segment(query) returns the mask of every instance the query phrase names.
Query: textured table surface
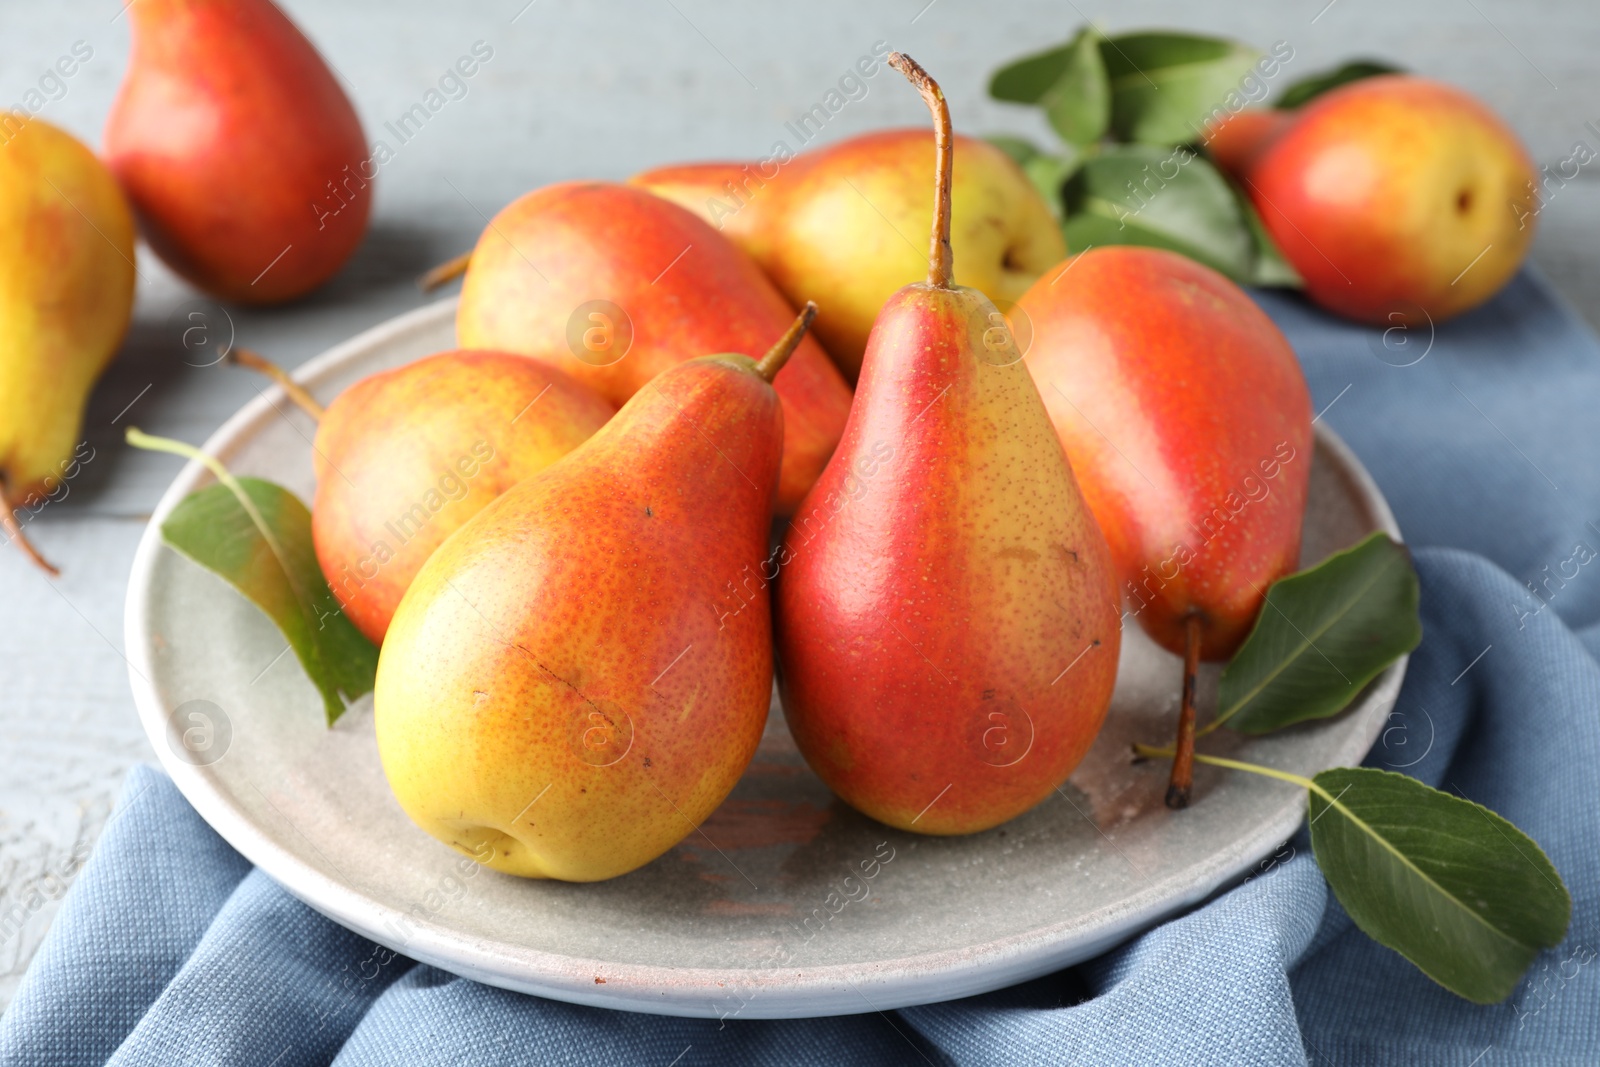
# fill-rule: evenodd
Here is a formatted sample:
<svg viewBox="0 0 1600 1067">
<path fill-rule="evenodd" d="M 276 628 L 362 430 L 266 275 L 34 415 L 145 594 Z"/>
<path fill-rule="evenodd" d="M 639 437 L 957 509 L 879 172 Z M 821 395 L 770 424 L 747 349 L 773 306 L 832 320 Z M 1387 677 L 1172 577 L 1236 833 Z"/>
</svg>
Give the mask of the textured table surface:
<svg viewBox="0 0 1600 1067">
<path fill-rule="evenodd" d="M 811 108 L 878 39 L 914 54 L 941 79 L 960 130 L 1046 134 L 1031 114 L 984 99 L 985 75 L 1002 60 L 1061 40 L 1087 18 L 1110 30 L 1168 26 L 1232 35 L 1264 47 L 1282 39 L 1294 46 L 1291 79 L 1361 53 L 1454 82 L 1481 95 L 1520 131 L 1538 163 L 1554 166 L 1580 141 L 1600 150 L 1600 13 L 1590 0 L 1517 4 L 1507 0 L 1433 0 L 1403 5 L 1347 0 L 1092 4 L 907 0 L 869 5 L 838 0 L 768 8 L 695 0 L 643 0 L 575 6 L 560 0 L 502 0 L 446 5 L 413 0 L 279 0 L 341 74 L 371 138 L 423 96 L 448 66 L 480 40 L 494 50 L 464 98 L 449 103 L 381 169 L 372 230 L 350 266 L 307 301 L 268 311 L 228 310 L 239 340 L 291 367 L 370 325 L 429 301 L 412 283 L 426 266 L 470 247 L 487 217 L 528 188 L 571 177 L 617 178 L 668 160 L 766 155 L 791 118 Z M 198 298 L 141 248 L 139 301 L 130 338 L 91 399 L 84 435 L 95 450 L 66 499 L 49 507 L 29 530 L 64 574 L 53 583 L 9 549 L 0 552 L 0 656 L 0 1007 L 5 1004 L 50 921 L 71 858 L 91 848 L 130 763 L 154 759 L 133 712 L 122 651 L 123 595 L 136 541 L 178 460 L 129 450 L 120 440 L 127 424 L 198 443 L 257 391 L 257 383 L 241 371 L 185 363 L 178 322 Z M 38 114 L 94 144 L 127 60 L 128 27 L 117 0 L 13 3 L 0 6 L 0 106 L 19 101 L 77 41 L 94 53 Z M 1533 259 L 1592 324 L 1600 325 L 1600 171 L 1592 166 L 1549 197 Z M 823 139 L 926 120 L 916 96 L 879 80 L 829 121 Z"/>
</svg>

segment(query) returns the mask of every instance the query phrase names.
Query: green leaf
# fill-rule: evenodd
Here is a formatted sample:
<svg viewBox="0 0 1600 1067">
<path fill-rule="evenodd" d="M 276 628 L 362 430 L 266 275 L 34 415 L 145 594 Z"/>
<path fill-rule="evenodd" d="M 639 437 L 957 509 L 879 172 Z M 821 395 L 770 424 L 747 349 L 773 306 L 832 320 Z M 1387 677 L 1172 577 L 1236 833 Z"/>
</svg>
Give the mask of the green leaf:
<svg viewBox="0 0 1600 1067">
<path fill-rule="evenodd" d="M 1122 244 L 1164 248 L 1186 255 L 1239 281 L 1248 280 L 1254 245 L 1240 212 L 1236 194 L 1213 165 L 1188 147 L 1166 148 L 1144 145 L 1107 145 L 1101 153 L 1086 160 L 1065 186 L 1064 199 L 1067 216 L 1063 229 L 1069 249 L 1080 252 L 1090 246 Z"/>
<path fill-rule="evenodd" d="M 1262 55 L 1257 49 L 1225 39 L 1168 32 L 1144 32 L 1103 39 L 1100 47 L 1111 88 L 1111 129 L 1122 140 L 1155 144 L 1181 144 L 1199 140 L 1208 121 L 1219 111 L 1226 113 L 1230 94 L 1240 97 L 1240 81 Z"/>
<path fill-rule="evenodd" d="M 1007 154 L 1010 158 L 1020 166 L 1025 165 L 1028 161 L 1041 154 L 1041 150 L 1026 138 L 1005 134 L 988 135 L 984 139 Z"/>
<path fill-rule="evenodd" d="M 1419 643 L 1422 631 L 1418 613 L 1419 583 L 1406 548 L 1379 532 L 1350 549 L 1331 556 L 1318 565 L 1273 583 L 1249 637 L 1221 675 L 1218 700 L 1220 709 L 1212 727 L 1225 724 L 1244 733 L 1263 734 L 1298 722 L 1331 716 L 1343 710 L 1372 678 Z"/>
<path fill-rule="evenodd" d="M 1068 145 L 1091 145 L 1105 136 L 1110 120 L 1111 94 L 1107 73 L 1098 47 L 1102 36 L 1091 27 L 1084 27 L 1069 45 L 1066 60 L 1057 79 L 1038 100 L 1051 126 Z"/>
<path fill-rule="evenodd" d="M 1049 206 L 1058 219 L 1063 215 L 1063 188 L 1068 179 L 1079 169 L 1083 162 L 1084 156 L 1068 145 L 1063 155 L 1038 155 L 1023 165 L 1022 169 Z"/>
<path fill-rule="evenodd" d="M 1004 134 L 988 136 L 984 139 L 1004 152 L 1019 165 L 1059 220 L 1062 213 L 1062 186 L 1081 164 L 1085 154 L 1076 147 L 1067 143 L 1060 154 L 1046 154 L 1025 138 Z"/>
<path fill-rule="evenodd" d="M 1286 110 L 1299 107 L 1315 97 L 1340 86 L 1366 78 L 1386 74 L 1403 72 L 1401 68 L 1380 61 L 1363 59 L 1348 62 L 1338 68 L 1317 73 L 1291 84 L 1274 104 L 1275 108 Z"/>
<path fill-rule="evenodd" d="M 1081 30 L 1071 41 L 1048 50 L 1018 59 L 1002 67 L 991 76 L 988 92 L 993 99 L 1022 104 L 1037 104 L 1073 63 L 1075 50 L 1083 34 Z"/>
<path fill-rule="evenodd" d="M 1196 752 L 1196 762 L 1269 777 L 1307 789 L 1309 827 L 1314 856 L 1337 899 L 1362 932 L 1404 956 L 1446 989 L 1479 1003 L 1499 1003 L 1511 993 L 1540 951 L 1563 942 L 1571 919 L 1571 897 L 1554 866 L 1536 843 L 1502 817 L 1479 804 L 1430 788 L 1409 776 L 1367 768 L 1331 768 L 1310 779 L 1272 767 Z M 1138 758 L 1173 758 L 1174 750 L 1135 743 L 1132 749 Z"/>
<path fill-rule="evenodd" d="M 1303 288 L 1304 280 L 1282 254 L 1248 197 L 1235 187 L 1234 192 L 1241 216 L 1244 220 L 1253 244 L 1253 255 L 1248 281 L 1252 285 L 1268 287 Z"/>
<path fill-rule="evenodd" d="M 379 652 L 344 615 L 324 579 L 312 548 L 310 511 L 291 492 L 268 481 L 246 477 L 234 481 L 255 511 L 253 516 L 228 484 L 213 484 L 184 498 L 161 525 L 163 539 L 180 553 L 221 576 L 264 611 L 276 623 L 322 697 L 329 726 L 344 712 L 346 703 L 372 690 Z"/>
<path fill-rule="evenodd" d="M 1407 776 L 1374 769 L 1334 767 L 1315 776 L 1308 806 L 1313 854 L 1338 900 L 1362 932 L 1404 956 L 1440 985 L 1481 1005 L 1505 1000 L 1541 950 L 1563 941 L 1571 916 L 1571 898 L 1553 865 L 1537 844 L 1501 816 L 1473 802 L 1435 790 Z"/>
</svg>

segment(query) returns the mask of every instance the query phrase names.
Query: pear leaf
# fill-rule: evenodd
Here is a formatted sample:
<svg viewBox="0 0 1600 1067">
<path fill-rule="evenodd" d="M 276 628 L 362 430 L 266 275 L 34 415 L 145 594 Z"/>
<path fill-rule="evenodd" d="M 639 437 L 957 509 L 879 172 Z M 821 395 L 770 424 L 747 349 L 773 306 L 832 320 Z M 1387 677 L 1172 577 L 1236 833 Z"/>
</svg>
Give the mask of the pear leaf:
<svg viewBox="0 0 1600 1067">
<path fill-rule="evenodd" d="M 1258 50 L 1232 40 L 1168 32 L 1143 32 L 1103 39 L 1100 50 L 1111 85 L 1111 129 L 1120 140 L 1166 145 L 1187 143 L 1199 140 L 1208 121 L 1219 111 L 1230 111 L 1230 99 L 1242 107 L 1241 81 L 1262 55 Z"/>
<path fill-rule="evenodd" d="M 1066 181 L 1076 172 L 1083 162 L 1083 156 L 1068 144 L 1064 153 L 1057 155 L 1040 154 L 1023 164 L 1023 171 L 1044 199 L 1058 219 L 1063 215 L 1063 191 Z"/>
<path fill-rule="evenodd" d="M 1101 35 L 1091 27 L 1084 27 L 1069 44 L 1066 60 L 1057 79 L 1038 100 L 1051 126 L 1068 145 L 1091 145 L 1105 136 L 1110 120 L 1111 90 L 1099 46 Z"/>
<path fill-rule="evenodd" d="M 1079 168 L 1085 156 L 1081 149 L 1071 144 L 1064 144 L 1061 151 L 1055 154 L 1045 153 L 1025 138 L 1003 134 L 987 136 L 986 140 L 1006 153 L 1021 169 L 1038 191 L 1058 220 L 1063 213 L 1062 190 L 1065 181 Z"/>
<path fill-rule="evenodd" d="M 1448 990 L 1480 1004 L 1496 1003 L 1508 997 L 1540 951 L 1563 941 L 1571 916 L 1571 897 L 1551 861 L 1534 841 L 1501 816 L 1473 802 L 1431 788 L 1408 776 L 1370 768 L 1333 768 L 1314 776 L 1307 806 L 1314 856 L 1336 898 L 1362 932 L 1395 950 Z"/>
<path fill-rule="evenodd" d="M 1348 62 L 1337 68 L 1312 75 L 1291 84 L 1273 106 L 1278 109 L 1287 110 L 1299 107 L 1317 96 L 1346 84 L 1369 77 L 1402 72 L 1401 68 L 1376 60 L 1361 59 Z"/>
<path fill-rule="evenodd" d="M 1042 154 L 1041 150 L 1029 140 L 1019 136 L 1007 134 L 993 134 L 983 139 L 1001 150 L 1020 166 L 1024 166 L 1032 159 Z"/>
<path fill-rule="evenodd" d="M 1075 61 L 1075 51 L 1083 34 L 1081 30 L 1071 41 L 1039 53 L 1023 57 L 1002 67 L 991 76 L 988 93 L 996 100 L 1022 104 L 1038 104 Z"/>
<path fill-rule="evenodd" d="M 1304 721 L 1332 716 L 1345 708 L 1369 681 L 1420 642 L 1422 631 L 1418 613 L 1419 583 L 1406 548 L 1380 532 L 1308 569 L 1275 582 L 1266 593 L 1265 602 L 1245 643 L 1220 675 L 1217 716 L 1212 726 L 1227 725 L 1246 734 L 1262 734 Z"/>
<path fill-rule="evenodd" d="M 1183 254 L 1240 281 L 1247 281 L 1252 267 L 1255 246 L 1241 214 L 1238 197 L 1214 166 L 1187 146 L 1109 145 L 1087 160 L 1067 182 L 1063 193 L 1066 216 L 1063 231 L 1070 251 L 1079 252 L 1091 246 L 1123 244 L 1163 248 Z"/>
<path fill-rule="evenodd" d="M 213 484 L 184 497 L 161 525 L 162 538 L 178 552 L 221 576 L 266 613 L 281 631 L 322 698 L 329 726 L 345 711 L 346 704 L 373 689 L 379 651 L 344 615 L 323 577 L 312 546 L 310 511 L 294 494 L 274 483 L 244 476 L 233 480 L 255 511 L 253 516 L 228 484 Z"/>
</svg>

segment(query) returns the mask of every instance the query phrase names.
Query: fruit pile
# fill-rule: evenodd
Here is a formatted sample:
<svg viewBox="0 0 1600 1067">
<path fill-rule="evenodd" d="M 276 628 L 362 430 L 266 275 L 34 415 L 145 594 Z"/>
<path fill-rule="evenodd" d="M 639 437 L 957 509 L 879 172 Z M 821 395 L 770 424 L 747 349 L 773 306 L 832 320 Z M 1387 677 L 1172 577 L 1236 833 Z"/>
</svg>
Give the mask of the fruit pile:
<svg viewBox="0 0 1600 1067">
<path fill-rule="evenodd" d="M 594 882 L 635 870 L 673 847 L 724 800 L 757 750 L 776 675 L 789 728 L 811 767 L 845 802 L 893 828 L 946 836 L 989 829 L 1033 807 L 1069 776 L 1093 743 L 1109 707 L 1128 619 L 1184 661 L 1175 744 L 1139 752 L 1173 760 L 1167 804 L 1190 802 L 1199 662 L 1229 661 L 1214 722 L 1255 733 L 1338 712 L 1418 638 L 1416 580 L 1402 549 L 1380 536 L 1295 576 L 1314 449 L 1311 401 L 1292 348 L 1234 281 L 1135 226 L 1108 228 L 1083 191 L 1149 154 L 1173 122 L 1131 120 L 1102 53 L 1173 53 L 1170 36 L 1110 41 L 1086 34 L 1001 72 L 996 95 L 1047 107 L 1056 129 L 1080 139 L 1071 159 L 955 135 L 939 85 L 905 54 L 887 57 L 925 99 L 934 129 L 876 132 L 761 165 L 666 166 L 621 183 L 567 182 L 532 191 L 503 209 L 453 269 L 466 274 L 455 320 L 460 347 L 357 382 L 325 409 L 266 360 L 240 349 L 231 358 L 272 374 L 316 421 L 314 506 L 182 446 L 130 430 L 130 442 L 196 456 L 218 476 L 163 522 L 167 543 L 226 577 L 277 621 L 323 696 L 330 721 L 370 689 L 380 756 L 395 797 L 417 826 L 483 864 L 520 876 Z M 63 479 L 85 394 L 126 329 L 133 289 L 133 205 L 152 248 L 194 284 L 229 300 L 280 301 L 317 286 L 348 257 L 364 229 L 373 173 L 352 108 L 313 48 L 267 0 L 196 5 L 144 0 L 134 8 L 136 53 L 107 130 L 109 170 L 67 135 L 34 119 L 6 125 L 0 156 L 0 218 L 60 254 L 58 270 L 15 259 L 0 266 L 0 381 L 74 415 L 0 426 L 0 517 L 23 547 L 19 518 Z M 1263 121 L 1231 106 L 1200 140 L 1250 194 L 1229 202 L 1260 256 L 1284 257 L 1315 301 L 1367 320 L 1418 310 L 1435 321 L 1485 299 L 1520 263 L 1527 239 L 1505 240 L 1493 201 L 1517 194 L 1527 158 L 1490 115 L 1431 82 L 1392 75 L 1321 89 L 1320 99 Z M 1168 184 L 1207 165 L 1191 152 L 1123 216 L 1158 218 Z M 1466 286 L 1436 284 L 1481 238 L 1497 249 Z M 1405 120 L 1437 132 L 1402 153 L 1380 140 Z M 1315 614 L 1320 664 L 1294 634 Z M 242 159 L 272 181 L 230 182 Z M 1362 786 L 1321 833 L 1346 826 Z M 1087 232 L 1109 245 L 1067 252 Z"/>
<path fill-rule="evenodd" d="M 463 344 L 533 357 L 493 414 L 478 403 L 443 409 L 456 424 L 420 443 L 403 416 L 420 390 L 447 396 L 442 362 L 502 358 L 456 352 L 391 372 L 349 391 L 321 423 L 318 465 L 343 469 L 344 457 L 415 455 L 420 470 L 447 469 L 477 435 L 550 390 L 523 418 L 564 428 L 589 424 L 596 394 L 623 407 L 559 463 L 574 434 L 518 448 L 503 433 L 492 451 L 510 469 L 482 468 L 484 507 L 433 511 L 397 496 L 375 501 L 372 478 L 320 477 L 313 525 L 320 565 L 354 621 L 383 646 L 374 688 L 378 744 L 394 794 L 420 827 L 496 868 L 525 875 L 592 881 L 626 872 L 665 852 L 722 802 L 755 751 L 770 700 L 774 635 L 788 726 L 812 767 L 848 803 L 888 825 L 933 834 L 972 833 L 1031 809 L 1071 773 L 1098 734 L 1115 682 L 1125 594 L 1146 629 L 1192 664 L 1233 654 L 1258 615 L 1266 588 L 1295 568 L 1310 465 L 1312 409 L 1292 350 L 1269 320 L 1226 278 L 1168 252 L 1127 248 L 1099 250 L 1067 264 L 1039 196 L 997 149 L 953 136 L 943 93 L 911 59 L 890 56 L 929 102 L 935 131 L 873 135 L 824 150 L 750 195 L 739 230 L 753 257 L 687 210 L 641 189 L 667 178 L 682 196 L 689 168 L 644 174 L 629 186 L 573 182 L 531 192 L 493 220 L 469 259 L 457 322 Z M 1033 327 L 1026 355 L 1006 314 L 954 273 L 968 256 L 989 269 Z M 840 295 L 834 316 L 818 300 L 758 364 L 739 354 L 684 359 L 693 352 L 759 352 L 790 316 L 784 294 Z M 815 307 L 816 331 L 856 381 L 855 399 L 816 342 L 800 339 Z M 1047 249 L 1058 260 L 1028 288 L 1014 263 Z M 853 219 L 869 194 L 895 230 Z M 791 519 L 775 548 L 768 545 L 773 508 Z M 899 241 L 915 230 L 932 233 L 926 255 Z M 988 203 L 1018 205 L 996 224 L 979 212 Z M 1109 313 L 1123 293 L 1140 294 L 1128 317 Z M 375 556 L 415 527 L 387 568 Z M 1189 781 L 1180 773 L 1171 801 L 1185 803 Z"/>
</svg>

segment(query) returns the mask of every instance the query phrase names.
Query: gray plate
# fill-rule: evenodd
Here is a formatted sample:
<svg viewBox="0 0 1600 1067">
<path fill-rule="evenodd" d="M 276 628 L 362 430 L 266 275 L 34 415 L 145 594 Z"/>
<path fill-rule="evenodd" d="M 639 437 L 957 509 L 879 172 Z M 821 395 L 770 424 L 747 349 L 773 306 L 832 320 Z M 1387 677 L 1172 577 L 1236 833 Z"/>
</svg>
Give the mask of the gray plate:
<svg viewBox="0 0 1600 1067">
<path fill-rule="evenodd" d="M 165 494 L 139 547 L 126 601 L 126 641 L 140 717 L 169 774 L 204 818 L 238 850 L 310 906 L 388 948 L 490 984 L 578 1003 L 672 1015 L 759 1018 L 854 1013 L 955 998 L 1001 987 L 1087 959 L 1233 883 L 1297 829 L 1306 806 L 1302 790 L 1255 776 L 1197 767 L 1195 804 L 1180 814 L 1163 808 L 1165 764 L 1129 765 L 1129 742 L 1168 739 L 1175 718 L 1181 664 L 1134 629 L 1126 631 L 1115 699 L 1103 733 L 1060 795 L 1000 828 L 963 838 L 927 838 L 885 829 L 835 800 L 799 757 L 775 702 L 761 750 L 730 798 L 679 847 L 639 871 L 605 883 L 580 885 L 522 880 L 478 869 L 412 825 L 390 795 L 377 757 L 369 696 L 327 730 L 316 694 L 270 621 L 218 578 L 162 546 L 157 526 L 171 507 L 210 477 L 190 463 Z M 1206 747 L 1303 774 L 1361 760 L 1381 730 L 1402 683 L 1404 660 L 1374 682 L 1351 712 L 1257 740 L 1219 734 Z M 1318 424 L 1302 561 L 1312 562 L 1378 528 L 1399 536 L 1391 513 L 1365 470 L 1333 433 Z M 236 471 L 271 478 L 310 499 L 312 424 L 274 391 L 235 414 L 206 444 Z M 326 400 L 362 376 L 454 346 L 452 301 L 424 308 L 366 332 L 307 364 L 298 377 Z M 175 736 L 176 711 L 190 701 L 179 729 L 205 725 L 187 714 L 198 709 L 213 719 L 211 747 L 199 763 Z M 1202 712 L 1215 695 L 1216 669 L 1201 676 Z"/>
</svg>

